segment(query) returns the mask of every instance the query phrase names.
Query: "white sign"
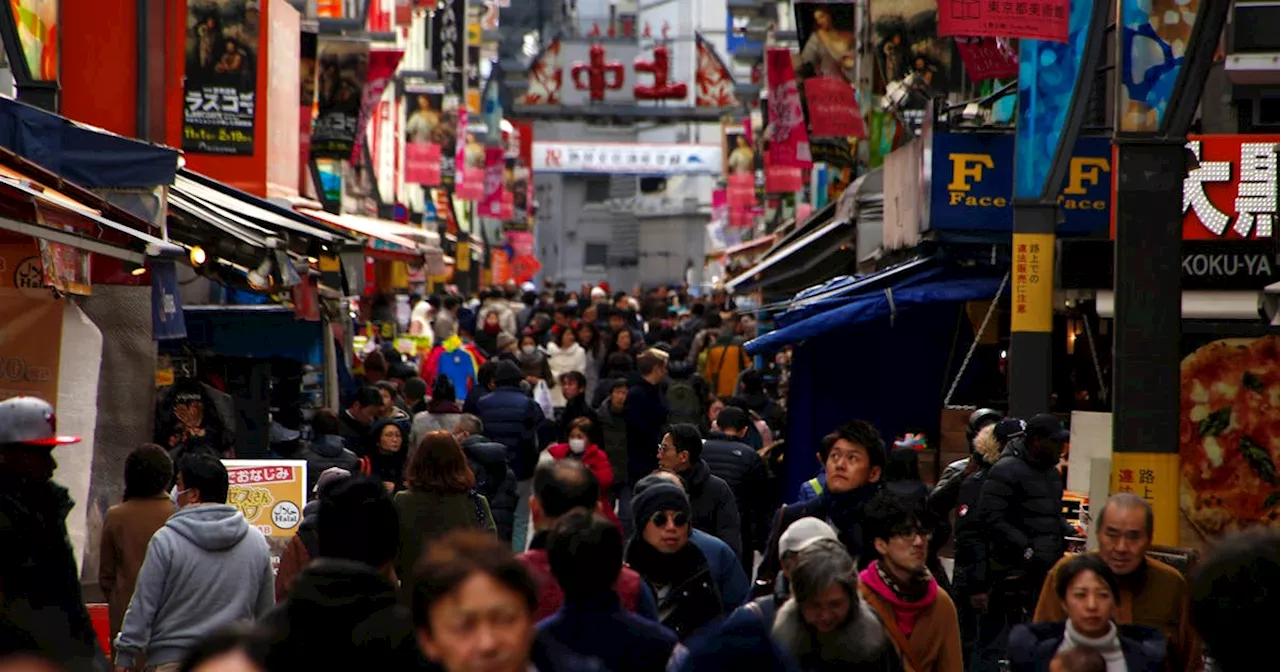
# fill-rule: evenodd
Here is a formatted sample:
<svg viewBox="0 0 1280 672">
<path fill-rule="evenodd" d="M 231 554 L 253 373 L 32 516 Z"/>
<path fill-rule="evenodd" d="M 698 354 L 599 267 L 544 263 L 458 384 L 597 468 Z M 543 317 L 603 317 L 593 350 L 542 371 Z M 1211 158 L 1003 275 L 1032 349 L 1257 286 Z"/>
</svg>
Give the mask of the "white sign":
<svg viewBox="0 0 1280 672">
<path fill-rule="evenodd" d="M 722 149 L 720 145 L 639 143 L 535 142 L 533 150 L 533 171 L 552 173 L 593 173 L 661 176 L 679 174 L 720 174 L 722 165 Z"/>
</svg>

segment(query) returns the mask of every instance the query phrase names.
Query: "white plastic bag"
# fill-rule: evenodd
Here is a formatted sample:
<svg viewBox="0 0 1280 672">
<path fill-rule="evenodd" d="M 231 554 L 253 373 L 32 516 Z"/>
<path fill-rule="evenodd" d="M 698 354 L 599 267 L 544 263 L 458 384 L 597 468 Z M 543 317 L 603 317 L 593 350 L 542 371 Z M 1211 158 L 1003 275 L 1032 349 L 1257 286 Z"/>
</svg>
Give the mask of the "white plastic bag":
<svg viewBox="0 0 1280 672">
<path fill-rule="evenodd" d="M 554 420 L 554 407 L 548 385 L 545 380 L 539 380 L 534 390 L 533 395 L 534 400 L 541 408 L 546 419 L 550 420 Z"/>
</svg>

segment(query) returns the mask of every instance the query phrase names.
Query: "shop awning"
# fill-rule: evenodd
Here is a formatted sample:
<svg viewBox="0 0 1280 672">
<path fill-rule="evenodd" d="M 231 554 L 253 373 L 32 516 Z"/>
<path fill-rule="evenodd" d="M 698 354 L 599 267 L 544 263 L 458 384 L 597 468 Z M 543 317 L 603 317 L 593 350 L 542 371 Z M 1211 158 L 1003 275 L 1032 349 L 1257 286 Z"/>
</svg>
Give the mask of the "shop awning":
<svg viewBox="0 0 1280 672">
<path fill-rule="evenodd" d="M 949 265 L 930 272 L 902 277 L 891 285 L 846 295 L 840 304 L 816 313 L 748 342 L 745 347 L 751 356 L 775 352 L 786 346 L 842 329 L 882 319 L 890 319 L 915 307 L 943 303 L 994 299 L 1006 269 Z M 857 282 L 871 282 L 883 273 L 895 272 L 893 268 L 862 278 Z"/>
<path fill-rule="evenodd" d="M 853 222 L 846 220 L 832 220 L 788 244 L 771 252 L 753 267 L 726 283 L 726 288 L 732 291 L 741 292 L 766 286 L 792 277 L 826 259 L 856 235 L 856 228 Z"/>
<path fill-rule="evenodd" d="M 128 138 L 82 124 L 8 98 L 0 97 L 0 145 L 49 171 L 86 188 L 152 188 L 173 183 L 178 167 L 179 152 L 173 149 Z"/>
<path fill-rule="evenodd" d="M 222 220 L 266 232 L 271 235 L 285 234 L 310 238 L 325 244 L 341 245 L 355 240 L 340 229 L 336 231 L 319 226 L 313 221 L 298 213 L 261 198 L 236 189 L 194 172 L 183 170 L 177 175 L 171 193 L 171 199 L 176 196 L 188 205 L 215 214 Z"/>
<path fill-rule="evenodd" d="M 732 258 L 738 255 L 759 251 L 766 249 L 776 241 L 776 235 L 770 234 L 720 250 L 713 251 L 706 254 L 707 259 L 726 258 Z"/>
<path fill-rule="evenodd" d="M 441 253 L 440 239 L 437 233 L 423 229 L 385 220 L 354 215 L 338 215 L 320 210 L 300 208 L 299 212 L 320 222 L 352 231 L 370 238 L 367 246 L 370 252 L 401 258 L 408 261 L 415 261 L 425 254 Z"/>
</svg>

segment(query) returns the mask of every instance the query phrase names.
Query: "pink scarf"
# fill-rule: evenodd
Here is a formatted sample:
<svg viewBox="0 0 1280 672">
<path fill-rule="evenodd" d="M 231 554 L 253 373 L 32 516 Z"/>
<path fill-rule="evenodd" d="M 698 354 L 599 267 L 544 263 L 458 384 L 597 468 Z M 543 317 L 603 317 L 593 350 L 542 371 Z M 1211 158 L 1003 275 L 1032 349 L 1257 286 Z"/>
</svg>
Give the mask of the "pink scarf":
<svg viewBox="0 0 1280 672">
<path fill-rule="evenodd" d="M 861 581 L 872 591 L 887 602 L 893 611 L 897 625 L 905 637 L 909 637 L 914 630 L 917 619 L 921 613 L 934 603 L 937 597 L 937 583 L 931 576 L 923 598 L 917 601 L 911 602 L 902 599 L 881 577 L 877 569 L 879 561 L 875 561 L 859 575 Z"/>
</svg>

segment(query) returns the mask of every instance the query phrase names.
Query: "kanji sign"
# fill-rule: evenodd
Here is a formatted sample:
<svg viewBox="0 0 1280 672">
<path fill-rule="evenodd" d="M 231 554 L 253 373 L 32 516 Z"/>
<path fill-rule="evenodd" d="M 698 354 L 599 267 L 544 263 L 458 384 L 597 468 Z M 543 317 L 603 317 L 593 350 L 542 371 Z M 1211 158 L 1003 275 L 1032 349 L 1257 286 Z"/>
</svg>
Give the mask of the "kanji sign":
<svg viewBox="0 0 1280 672">
<path fill-rule="evenodd" d="M 1015 234 L 1013 236 L 1014 259 L 1013 278 L 1013 311 L 1011 319 L 1011 331 L 1016 332 L 1052 333 L 1053 262 L 1055 238 L 1053 234 Z"/>
<path fill-rule="evenodd" d="M 257 528 L 267 537 L 292 537 L 301 521 L 301 510 L 307 501 L 307 464 L 303 461 L 269 460 L 222 460 L 227 470 L 229 487 L 227 503 L 241 510 L 249 524 Z"/>
<path fill-rule="evenodd" d="M 1068 41 L 1070 6 L 1070 0 L 941 0 L 938 4 L 938 36 L 988 37 L 999 37 L 1041 40 L 1064 43 Z"/>
<path fill-rule="evenodd" d="M 1154 511 L 1156 523 L 1153 538 L 1155 544 L 1173 546 L 1179 546 L 1179 522 L 1180 512 L 1178 507 L 1180 459 L 1178 453 L 1137 453 L 1115 452 L 1112 457 L 1111 493 L 1134 493 L 1150 503 Z"/>
<path fill-rule="evenodd" d="M 1277 148 L 1280 144 L 1280 135 L 1216 135 L 1212 136 L 1190 136 L 1186 145 L 1190 162 L 1183 186 L 1183 238 L 1187 240 L 1268 238 L 1272 236 L 1277 216 L 1278 166 Z"/>
<path fill-rule="evenodd" d="M 584 174 L 597 173 L 639 175 L 705 174 L 715 174 L 721 170 L 722 147 L 718 145 L 659 143 L 610 143 L 565 141 L 567 142 L 535 142 L 533 148 L 533 168 L 535 172 Z"/>
</svg>

